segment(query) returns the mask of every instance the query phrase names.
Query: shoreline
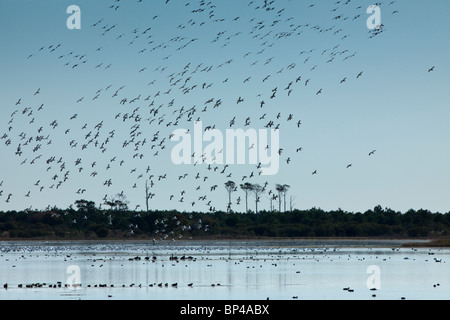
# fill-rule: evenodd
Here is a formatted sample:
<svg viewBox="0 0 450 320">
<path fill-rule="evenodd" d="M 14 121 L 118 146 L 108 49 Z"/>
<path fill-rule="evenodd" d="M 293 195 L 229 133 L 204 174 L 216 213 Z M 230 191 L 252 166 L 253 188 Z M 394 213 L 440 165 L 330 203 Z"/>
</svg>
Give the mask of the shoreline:
<svg viewBox="0 0 450 320">
<path fill-rule="evenodd" d="M 236 247 L 240 246 L 261 247 L 363 247 L 380 247 L 389 248 L 393 247 L 414 248 L 450 248 L 450 239 L 446 238 L 435 239 L 427 238 L 419 238 L 415 239 L 407 238 L 386 238 L 372 237 L 344 238 L 337 237 L 297 238 L 242 238 L 226 239 L 200 237 L 200 238 L 174 240 L 166 240 L 140 239 L 51 239 L 47 238 L 41 239 L 0 239 L 0 244 L 24 244 L 41 243 L 41 245 L 62 244 L 109 244 L 116 244 L 120 243 L 125 244 L 143 244 L 148 243 L 154 245 L 177 246 L 207 246 Z"/>
</svg>

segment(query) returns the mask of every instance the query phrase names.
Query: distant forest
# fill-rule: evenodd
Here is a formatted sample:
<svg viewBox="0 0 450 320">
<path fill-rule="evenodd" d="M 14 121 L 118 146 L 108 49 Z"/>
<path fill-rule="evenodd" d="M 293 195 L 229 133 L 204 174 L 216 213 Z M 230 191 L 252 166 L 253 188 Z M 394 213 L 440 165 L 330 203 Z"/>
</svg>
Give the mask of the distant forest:
<svg viewBox="0 0 450 320">
<path fill-rule="evenodd" d="M 65 209 L 55 208 L 45 211 L 0 212 L 0 240 L 23 239 L 151 239 L 159 240 L 184 239 L 233 239 L 275 237 L 376 237 L 407 238 L 430 237 L 434 238 L 450 236 L 450 213 L 433 213 L 427 210 L 410 210 L 403 213 L 379 206 L 365 212 L 327 211 L 316 208 L 283 212 L 261 211 L 257 214 L 251 212 L 245 213 L 225 212 L 221 211 L 208 213 L 168 211 L 131 211 L 119 205 L 106 210 L 99 210 L 92 201 L 80 200 L 75 203 L 76 207 Z"/>
</svg>

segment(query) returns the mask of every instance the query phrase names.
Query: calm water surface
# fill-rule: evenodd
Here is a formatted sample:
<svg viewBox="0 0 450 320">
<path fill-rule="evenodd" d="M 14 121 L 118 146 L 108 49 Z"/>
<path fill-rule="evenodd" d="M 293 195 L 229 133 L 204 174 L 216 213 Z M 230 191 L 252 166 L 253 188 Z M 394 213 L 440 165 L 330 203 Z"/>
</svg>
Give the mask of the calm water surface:
<svg viewBox="0 0 450 320">
<path fill-rule="evenodd" d="M 385 300 L 410 299 L 450 299 L 450 250 L 434 248 L 401 248 L 402 241 L 396 240 L 379 241 L 371 240 L 288 240 L 284 241 L 207 241 L 163 242 L 84 242 L 80 241 L 54 242 L 31 241 L 23 242 L 0 242 L 0 300 L 33 299 L 80 299 L 89 300 L 96 299 L 197 300 L 312 299 L 316 300 L 337 299 L 381 299 Z M 76 288 L 70 287 L 74 283 L 82 285 Z M 378 290 L 369 290 L 375 286 Z"/>
</svg>

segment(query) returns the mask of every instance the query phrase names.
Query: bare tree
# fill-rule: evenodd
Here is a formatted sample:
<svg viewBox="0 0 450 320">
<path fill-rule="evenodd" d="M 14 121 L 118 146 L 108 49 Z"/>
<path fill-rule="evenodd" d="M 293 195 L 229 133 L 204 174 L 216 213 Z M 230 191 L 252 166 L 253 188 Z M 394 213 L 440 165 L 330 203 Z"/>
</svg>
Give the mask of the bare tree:
<svg viewBox="0 0 450 320">
<path fill-rule="evenodd" d="M 295 205 L 295 203 L 293 202 L 295 199 L 295 197 L 290 196 L 290 211 L 292 212 Z"/>
</svg>

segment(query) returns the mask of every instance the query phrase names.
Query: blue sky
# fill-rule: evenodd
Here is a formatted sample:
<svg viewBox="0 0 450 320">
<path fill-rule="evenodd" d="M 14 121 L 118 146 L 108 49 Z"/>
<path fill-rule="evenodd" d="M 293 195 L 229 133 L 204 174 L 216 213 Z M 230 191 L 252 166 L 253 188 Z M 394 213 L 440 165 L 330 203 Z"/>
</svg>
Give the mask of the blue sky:
<svg viewBox="0 0 450 320">
<path fill-rule="evenodd" d="M 0 113 L 0 183 L 0 210 L 43 209 L 48 206 L 66 207 L 81 198 L 95 201 L 97 205 L 123 191 L 132 209 L 145 207 L 145 181 L 153 181 L 151 208 L 208 211 L 211 207 L 224 211 L 228 200 L 223 184 L 227 181 L 258 183 L 267 187 L 258 208 L 269 208 L 269 193 L 277 183 L 291 185 L 288 194 L 299 209 L 318 207 L 328 210 L 364 211 L 378 205 L 400 211 L 423 208 L 448 213 L 450 188 L 450 125 L 450 79 L 448 21 L 446 14 L 450 8 L 448 1 L 381 1 L 383 32 L 371 38 L 366 25 L 368 1 L 274 1 L 269 9 L 262 8 L 264 1 L 125 1 L 19 1 L 2 1 L 0 5 L 0 39 L 2 43 Z M 259 176 L 254 165 L 237 165 L 208 170 L 207 166 L 174 165 L 169 154 L 175 144 L 168 137 L 176 129 L 193 129 L 193 120 L 197 119 L 224 132 L 235 117 L 234 129 L 263 129 L 270 120 L 279 125 L 281 149 L 280 170 L 276 176 Z M 67 7 L 73 4 L 81 8 L 81 30 L 66 29 Z M 244 193 L 238 189 L 233 195 L 233 210 L 245 211 Z M 186 111 L 195 106 L 191 122 Z M 249 116 L 251 125 L 244 126 Z M 111 179 L 111 186 L 103 185 Z"/>
</svg>

